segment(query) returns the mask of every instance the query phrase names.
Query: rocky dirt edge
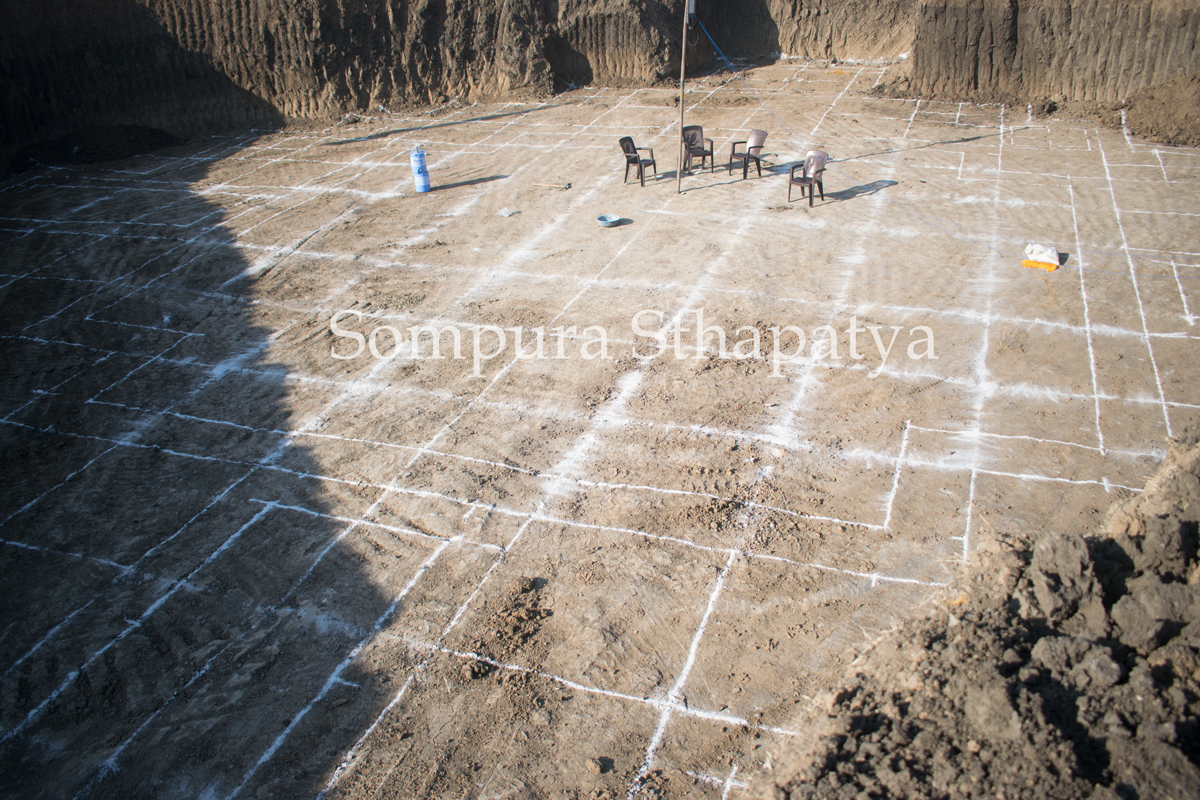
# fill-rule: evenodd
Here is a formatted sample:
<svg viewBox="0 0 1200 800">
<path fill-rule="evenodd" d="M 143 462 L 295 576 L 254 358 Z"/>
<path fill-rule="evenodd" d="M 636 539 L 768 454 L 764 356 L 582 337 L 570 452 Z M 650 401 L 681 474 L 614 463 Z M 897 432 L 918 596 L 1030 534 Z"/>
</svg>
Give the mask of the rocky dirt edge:
<svg viewBox="0 0 1200 800">
<path fill-rule="evenodd" d="M 996 537 L 982 543 L 972 564 L 948 589 L 928 616 L 906 622 L 858 659 L 841 687 L 818 697 L 796 729 L 804 732 L 753 786 L 753 797 L 790 799 L 844 797 L 1133 798 L 1200 797 L 1200 564 L 1197 559 L 1197 522 L 1200 518 L 1200 446 L 1175 447 L 1141 496 L 1111 507 L 1104 530 L 1091 537 L 1056 532 L 1036 542 Z"/>
<path fill-rule="evenodd" d="M 891 67 L 884 80 L 867 93 L 872 96 L 908 100 L 919 98 L 927 100 L 951 102 L 1002 102 L 1019 108 L 1027 105 L 1035 117 L 1054 117 L 1092 120 L 1116 129 L 1128 128 L 1131 134 L 1147 141 L 1169 145 L 1200 147 L 1200 74 L 1182 75 L 1170 81 L 1151 85 L 1140 89 L 1123 102 L 1111 103 L 1062 99 L 1058 101 L 995 93 L 983 97 L 951 92 L 921 92 L 913 86 L 911 62 L 901 60 Z"/>
<path fill-rule="evenodd" d="M 1169 82 L 1146 87 L 1134 94 L 1127 105 L 1127 124 L 1134 134 L 1150 141 L 1174 145 L 1200 147 L 1200 73 L 1187 77 L 1181 77 Z M 1120 107 L 1115 111 L 1119 117 Z"/>
</svg>

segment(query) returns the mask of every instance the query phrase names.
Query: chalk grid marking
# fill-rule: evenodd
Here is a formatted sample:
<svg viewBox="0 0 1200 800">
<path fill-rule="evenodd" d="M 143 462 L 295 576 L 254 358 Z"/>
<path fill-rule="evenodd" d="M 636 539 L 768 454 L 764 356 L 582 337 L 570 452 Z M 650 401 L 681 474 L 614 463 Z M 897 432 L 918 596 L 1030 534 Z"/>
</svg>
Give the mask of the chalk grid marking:
<svg viewBox="0 0 1200 800">
<path fill-rule="evenodd" d="M 728 560 L 725 567 L 715 585 L 709 597 L 705 612 L 700 624 L 695 632 L 693 636 L 692 643 L 688 651 L 688 659 L 684 670 L 677 679 L 675 684 L 672 688 L 672 692 L 676 694 L 682 690 L 695 659 L 695 655 L 699 647 L 702 640 L 706 624 L 713 610 L 719 602 L 719 597 L 732 564 L 735 553 L 734 551 L 728 551 Z M 678 491 L 662 487 L 638 487 L 625 484 L 608 484 L 604 482 L 596 481 L 591 481 L 571 475 L 572 469 L 566 469 L 559 473 L 552 473 L 546 476 L 548 483 L 557 484 L 564 480 L 575 483 L 578 485 L 590 485 L 596 488 L 601 488 L 623 490 L 630 490 L 634 489 L 664 492 L 671 492 Z M 905 447 L 908 440 L 909 426 L 905 425 L 904 434 L 898 455 L 890 456 L 894 462 L 895 476 L 891 487 L 891 491 L 887 499 L 886 508 L 886 513 L 883 518 L 883 526 L 886 527 L 891 516 L 892 510 L 892 503 L 895 499 L 897 490 L 900 482 L 900 472 L 903 467 L 912 465 L 913 461 L 905 456 Z M 645 763 L 638 777 L 639 781 L 643 778 L 652 765 L 657 746 L 661 739 L 662 733 L 673 714 L 682 713 L 677 703 L 673 706 L 663 708 L 659 727 L 648 747 Z M 722 796 L 727 796 L 731 789 L 739 789 L 743 788 L 745 784 L 735 780 L 739 766 L 735 765 L 725 778 L 715 778 L 705 773 L 697 773 L 694 777 L 706 784 L 712 785 L 722 789 Z M 1101 396 L 1099 391 L 1096 387 L 1095 376 L 1094 355 L 1092 355 L 1093 383 L 1093 389 L 1092 394 L 1088 397 L 1096 403 L 1096 416 L 1097 436 L 1099 440 L 1099 449 L 1102 454 L 1104 453 L 1104 444 L 1099 424 L 1100 422 L 1100 413 L 1099 400 Z M 862 71 L 861 69 L 856 74 L 850 78 L 840 93 L 833 97 L 829 106 L 821 116 L 813 130 L 815 131 L 830 115 L 834 105 L 848 90 L 853 81 L 861 75 Z M 430 442 L 430 446 L 425 446 L 417 449 L 413 454 L 413 461 L 425 455 L 432 457 L 443 457 L 448 455 L 431 449 L 431 445 L 436 441 L 436 437 L 434 442 Z M 528 514 L 525 525 L 521 527 L 522 532 L 530 522 L 537 520 L 555 520 L 552 516 L 547 515 L 542 511 L 536 511 L 532 514 Z M 974 468 L 970 470 L 971 477 L 972 499 L 970 504 L 968 514 L 974 503 L 974 485 L 976 474 L 987 474 L 986 470 L 979 468 Z M 1132 260 L 1133 256 L 1127 242 L 1125 243 L 1125 252 L 1129 259 L 1130 274 L 1135 283 L 1135 292 L 1137 278 Z M 465 658 L 473 657 L 473 654 L 455 653 L 450 653 L 443 647 L 438 644 L 424 646 L 433 650 Z M 1148 347 L 1151 347 L 1150 342 L 1151 335 L 1145 325 L 1145 319 L 1143 315 L 1143 331 L 1130 333 L 1144 338 Z M 870 580 L 872 586 L 879 580 L 888 580 L 888 576 L 858 574 L 857 577 Z M 1170 420 L 1167 410 L 1168 404 L 1161 393 L 1161 382 L 1159 402 L 1162 406 L 1164 417 L 1169 425 Z M 1090 351 L 1092 333 L 1090 321 L 1085 319 L 1085 324 L 1083 327 L 1083 333 L 1087 336 Z M 1088 306 L 1088 300 L 1086 296 L 1086 288 L 1083 283 L 1083 273 L 1081 273 L 1081 296 L 1083 300 L 1085 312 Z M 1186 304 L 1186 295 L 1183 294 L 1183 287 L 1178 276 L 1178 267 L 1172 262 L 1176 282 L 1180 284 L 1180 293 Z M 278 742 L 260 758 L 259 764 L 265 763 L 275 751 Z M 970 523 L 968 520 L 967 530 L 964 534 L 963 552 L 966 553 L 968 549 L 966 539 L 970 532 Z M 990 310 L 985 310 L 982 314 L 985 324 L 989 324 L 992 317 Z M 300 429 L 299 430 L 288 432 L 293 438 L 299 435 L 310 435 L 310 433 Z M 627 93 L 617 105 L 618 106 L 634 97 L 637 93 Z M 1001 151 L 1004 145 L 1004 122 L 1002 116 L 1000 125 L 1001 133 Z M 473 152 L 470 148 L 478 146 L 482 142 L 478 142 L 473 145 L 469 145 L 463 146 L 462 153 Z M 595 285 L 596 281 L 586 284 L 580 289 L 580 295 L 587 291 L 591 285 Z M 147 365 L 156 359 L 160 359 L 169 361 L 169 358 L 165 358 L 163 354 L 158 354 L 145 364 Z M 133 443 L 125 442 L 113 443 L 114 448 L 120 446 L 126 447 L 133 446 Z M 915 108 L 912 116 L 908 121 L 910 130 L 912 127 L 917 115 Z M 354 520 L 355 524 L 369 525 L 374 524 L 364 519 Z M 256 465 L 256 468 L 264 468 L 271 469 L 278 472 L 279 470 L 268 464 Z M 983 386 L 986 381 L 982 377 L 974 382 L 977 388 Z M 483 389 L 475 399 L 480 400 L 487 391 L 491 384 Z M 978 430 L 978 422 L 976 433 L 980 436 L 994 436 L 982 430 Z M 998 187 L 1000 179 L 999 174 L 1000 170 L 998 168 L 996 176 L 990 179 L 995 181 Z M 630 788 L 630 796 L 634 794 L 639 784 L 635 780 L 635 785 Z M 500 665 L 496 665 L 508 669 L 522 669 L 513 665 Z M 339 165 L 339 169 L 343 169 L 354 164 L 362 158 L 356 159 L 349 165 Z M 245 785 L 248 780 L 253 777 L 253 772 L 246 775 L 242 785 Z M 388 708 L 391 709 L 403 694 L 403 690 Z M 958 116 L 962 111 L 961 104 L 957 110 L 955 124 L 958 123 Z M 300 245 L 292 248 L 288 255 L 299 251 Z M 508 513 L 519 514 L 528 512 L 521 512 L 517 509 L 511 509 Z M 516 147 L 521 146 L 516 144 L 504 144 L 500 147 Z M 519 277 L 519 273 L 508 272 L 507 274 L 512 277 Z M 982 409 L 982 403 L 987 401 L 980 394 L 981 402 L 979 409 Z M 283 160 L 287 158 L 289 154 L 285 154 L 275 161 Z M 452 623 L 452 625 L 460 619 L 462 611 L 460 613 Z M 302 202 L 296 206 L 292 206 L 287 210 L 290 210 L 298 207 L 304 203 Z M 320 695 L 311 702 L 317 702 L 324 695 Z M 324 479 L 328 476 L 303 476 L 306 477 L 315 477 Z M 349 523 L 350 518 L 341 518 L 341 521 Z M 280 196 L 269 198 L 274 201 L 280 200 Z M 1119 216 L 1121 211 L 1117 209 L 1114 202 L 1114 209 Z M 635 531 L 630 531 L 630 533 L 645 535 L 641 532 Z M 481 583 L 475 590 L 476 594 L 483 584 Z M 143 413 L 150 413 L 143 409 L 137 409 Z M 220 424 L 229 424 L 216 421 L 208 421 Z M 768 555 L 760 555 L 759 557 L 772 558 Z M 148 724 L 151 720 L 147 719 L 142 726 Z M 415 581 L 422 573 L 420 573 L 412 579 Z M 367 733 L 374 729 L 375 725 L 373 724 Z M 838 307 L 845 307 L 845 303 L 841 303 Z M 909 130 L 906 130 L 905 134 L 907 138 Z M 613 106 L 609 111 L 616 110 Z M 272 501 L 262 501 L 269 504 Z M 555 676 L 545 676 L 553 679 Z M 632 103 L 628 107 L 635 107 Z M 249 209 L 242 213 L 249 213 Z M 252 231 L 253 227 L 245 232 Z M 732 432 L 736 434 L 745 432 Z M 1014 476 L 1023 478 L 1027 476 Z M 558 680 L 567 680 L 562 678 L 558 678 Z M 997 162 L 1002 166 L 1002 161 Z M 918 425 L 913 427 L 918 430 Z M 515 539 L 510 545 L 515 544 Z M 653 108 L 651 105 L 645 108 Z M 544 500 L 541 508 L 544 508 Z M 200 676 L 194 676 L 194 680 Z M 312 703 L 306 709 L 312 707 Z M 862 523 L 850 523 L 853 524 L 864 524 Z M 1163 170 L 1165 178 L 1165 167 Z M 985 366 L 980 368 L 986 370 Z M 578 134 L 584 131 L 577 131 Z M 1140 294 L 1138 298 L 1140 304 Z M 1153 357 L 1153 352 L 1151 349 L 1151 354 Z M 871 527 L 868 523 L 866 527 Z M 608 127 L 606 126 L 596 126 L 599 127 Z M 1190 318 L 1187 322 L 1191 323 Z M 359 177 L 358 174 L 353 177 Z M 96 400 L 95 402 L 104 402 Z M 703 99 L 699 101 L 703 103 Z M 310 144 L 309 147 L 314 146 Z M 1157 371 L 1157 364 L 1155 368 Z M 444 547 L 445 543 L 441 546 Z"/>
</svg>

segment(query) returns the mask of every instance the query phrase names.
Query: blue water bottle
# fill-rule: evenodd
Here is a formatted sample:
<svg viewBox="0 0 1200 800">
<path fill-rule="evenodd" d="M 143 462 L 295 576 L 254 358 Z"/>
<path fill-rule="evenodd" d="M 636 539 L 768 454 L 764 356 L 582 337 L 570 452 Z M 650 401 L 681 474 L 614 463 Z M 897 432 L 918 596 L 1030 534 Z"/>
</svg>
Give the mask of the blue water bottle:
<svg viewBox="0 0 1200 800">
<path fill-rule="evenodd" d="M 411 167 L 415 180 L 415 188 L 418 193 L 422 193 L 429 192 L 431 187 L 430 179 L 426 163 L 426 158 L 424 150 L 419 145 L 411 151 L 410 162 Z"/>
</svg>

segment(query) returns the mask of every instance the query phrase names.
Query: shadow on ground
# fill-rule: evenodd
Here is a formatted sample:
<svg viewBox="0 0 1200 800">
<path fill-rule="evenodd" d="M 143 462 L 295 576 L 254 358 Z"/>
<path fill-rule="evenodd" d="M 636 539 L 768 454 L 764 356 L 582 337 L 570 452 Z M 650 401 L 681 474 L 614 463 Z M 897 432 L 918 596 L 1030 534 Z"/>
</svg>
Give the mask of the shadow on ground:
<svg viewBox="0 0 1200 800">
<path fill-rule="evenodd" d="M 318 793 L 342 754 L 389 700 L 391 689 L 348 665 L 347 657 L 394 603 L 378 573 L 380 559 L 359 551 L 378 531 L 327 516 L 330 508 L 368 510 L 382 490 L 328 481 L 296 430 L 305 423 L 290 411 L 297 382 L 270 355 L 272 340 L 250 283 L 234 280 L 249 267 L 234 233 L 247 223 L 191 190 L 217 160 L 239 157 L 241 143 L 196 156 L 196 147 L 84 171 L 40 170 L 9 181 L 0 195 L 4 369 L 0 434 L 6 490 L 0 500 L 0 572 L 4 577 L 0 639 L 0 792 L 9 797 L 145 797 L 249 794 L 268 783 L 287 796 Z M 295 726 L 317 719 L 329 692 L 357 686 L 337 703 L 351 714 L 323 721 L 320 748 L 307 743 L 302 765 L 280 756 Z M 423 548 L 384 535 L 378 545 L 403 584 L 427 556 Z M 354 548 L 338 537 L 352 528 L 360 544 Z"/>
</svg>

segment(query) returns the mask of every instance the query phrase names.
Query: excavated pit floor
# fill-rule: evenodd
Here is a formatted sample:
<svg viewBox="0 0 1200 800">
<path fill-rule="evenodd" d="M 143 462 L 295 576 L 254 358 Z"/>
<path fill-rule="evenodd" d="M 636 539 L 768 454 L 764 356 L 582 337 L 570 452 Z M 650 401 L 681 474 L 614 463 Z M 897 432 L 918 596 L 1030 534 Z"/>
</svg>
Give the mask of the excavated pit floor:
<svg viewBox="0 0 1200 800">
<path fill-rule="evenodd" d="M 204 141 L 115 164 L 31 172 L 0 183 L 4 301 L 3 686 L 0 783 L 8 796 L 177 797 L 738 797 L 771 749 L 787 742 L 796 708 L 839 673 L 862 645 L 934 595 L 981 540 L 1012 530 L 1093 530 L 1110 503 L 1143 485 L 1169 444 L 1200 420 L 1196 306 L 1200 304 L 1200 150 L 1152 146 L 1083 122 L 1031 118 L 1026 109 L 869 98 L 886 67 L 784 62 L 748 70 L 744 85 L 719 76 L 689 83 L 687 118 L 714 140 L 718 162 L 753 127 L 770 131 L 763 177 L 695 170 L 674 192 L 678 112 L 672 89 L 579 89 L 543 102 L 479 105 Z M 786 169 L 814 147 L 831 153 L 824 200 L 786 202 Z M 655 149 L 659 177 L 624 185 L 618 137 Z M 1069 256 L 1056 272 L 1021 267 L 1025 242 L 1053 244 Z M 772 361 L 773 327 L 807 334 L 802 357 Z M 408 151 L 425 144 L 434 191 L 415 193 Z M 413 357 L 410 326 L 443 326 L 441 360 L 423 336 Z M 544 327 L 543 358 L 516 358 L 515 326 L 532 354 L 533 328 Z M 354 358 L 357 340 L 330 331 L 338 312 L 343 329 L 375 339 Z M 696 350 L 696 313 L 710 329 L 703 353 Z M 811 350 L 835 329 L 838 355 Z M 595 220 L 606 212 L 626 221 L 605 230 Z"/>
</svg>

